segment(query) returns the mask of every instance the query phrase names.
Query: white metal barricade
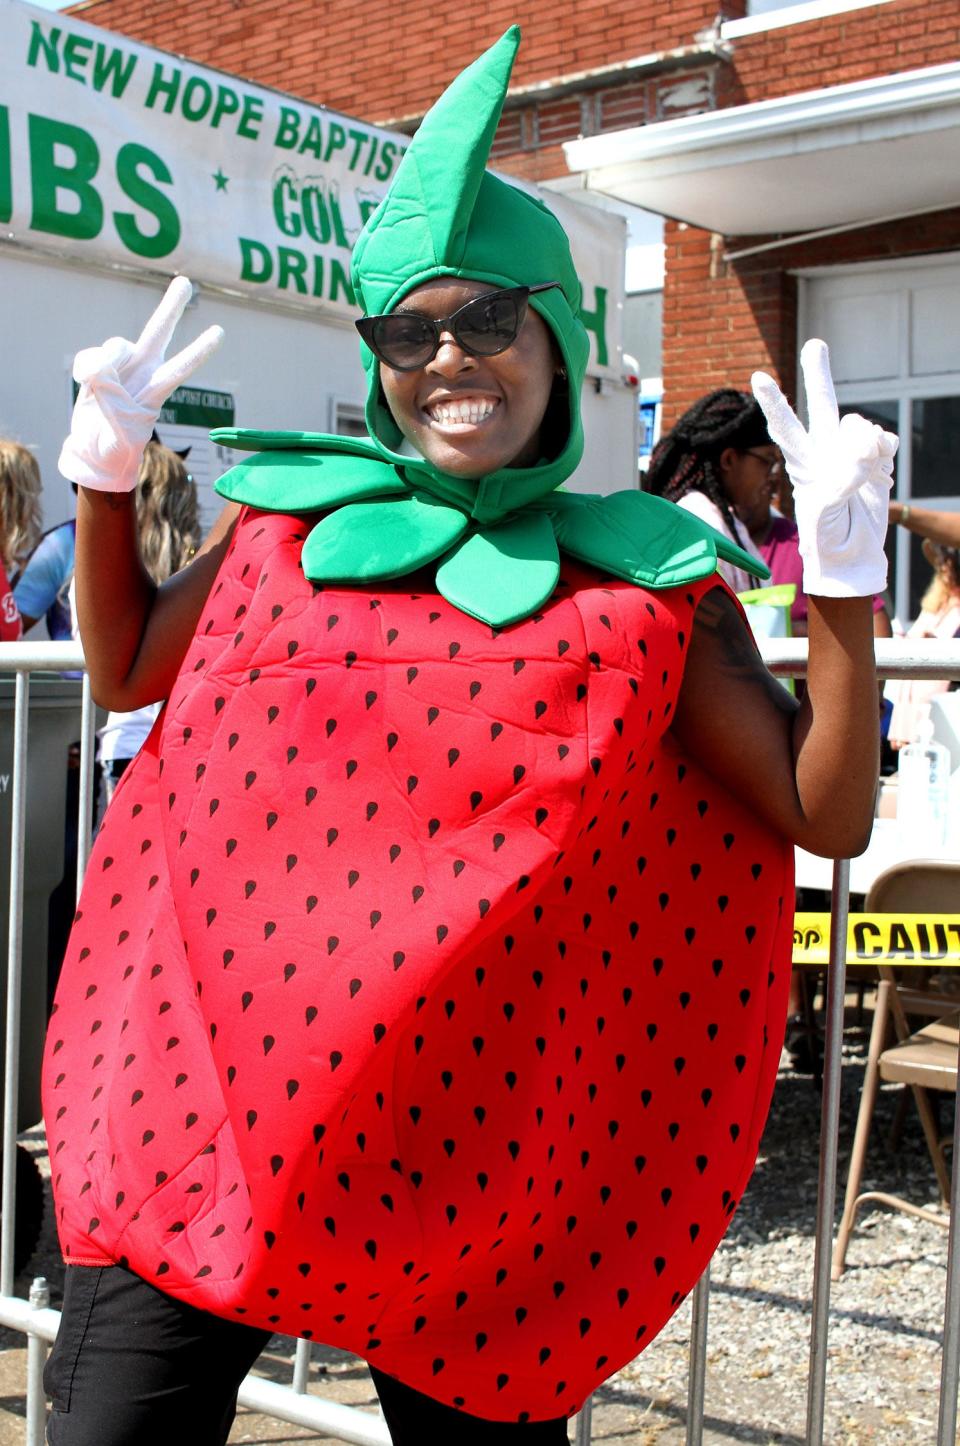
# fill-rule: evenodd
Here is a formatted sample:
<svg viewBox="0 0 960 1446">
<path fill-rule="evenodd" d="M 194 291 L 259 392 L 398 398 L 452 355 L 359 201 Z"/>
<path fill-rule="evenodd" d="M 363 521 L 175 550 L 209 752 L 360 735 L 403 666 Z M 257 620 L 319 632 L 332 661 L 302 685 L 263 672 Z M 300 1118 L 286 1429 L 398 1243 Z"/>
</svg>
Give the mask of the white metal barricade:
<svg viewBox="0 0 960 1446">
<path fill-rule="evenodd" d="M 28 1301 L 14 1294 L 13 1240 L 19 1056 L 24 838 L 27 814 L 26 774 L 30 673 L 36 671 L 81 670 L 83 652 L 77 643 L 0 644 L 0 672 L 16 675 L 13 774 L 2 1168 L 3 1208 L 0 1226 L 0 1324 L 27 1335 L 26 1446 L 43 1446 L 45 1413 L 41 1375 L 47 1346 L 56 1336 L 60 1314 L 51 1309 L 45 1280 L 35 1280 Z M 841 859 L 834 864 L 815 1255 L 812 1291 L 806 1446 L 822 1446 L 824 1429 L 831 1248 L 835 1211 L 841 1056 L 850 862 Z M 391 1446 L 383 1418 L 307 1392 L 311 1343 L 299 1341 L 289 1387 L 251 1374 L 241 1386 L 241 1405 L 360 1446 Z M 953 1170 L 937 1446 L 955 1446 L 960 1362 L 960 1170 Z M 879 641 L 875 645 L 879 676 L 960 680 L 960 643 Z M 687 1446 L 700 1446 L 704 1418 L 709 1269 L 694 1291 L 688 1389 Z M 82 694 L 78 871 L 78 889 L 89 856 L 94 752 L 94 710 L 85 676 Z M 765 663 L 778 675 L 801 676 L 806 673 L 806 640 L 767 641 L 762 648 Z M 575 1423 L 575 1446 L 589 1446 L 592 1435 L 592 1406 L 589 1400 Z M 955 1111 L 954 1160 L 960 1159 L 960 1111 Z"/>
</svg>

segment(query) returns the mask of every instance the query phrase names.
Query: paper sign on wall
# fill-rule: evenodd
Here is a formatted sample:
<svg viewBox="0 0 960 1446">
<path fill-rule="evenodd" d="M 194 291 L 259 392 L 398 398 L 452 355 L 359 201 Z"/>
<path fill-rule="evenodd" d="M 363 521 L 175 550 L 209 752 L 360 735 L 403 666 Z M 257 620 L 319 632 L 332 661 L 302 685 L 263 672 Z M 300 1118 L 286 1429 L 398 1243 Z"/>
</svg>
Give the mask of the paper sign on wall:
<svg viewBox="0 0 960 1446">
<path fill-rule="evenodd" d="M 223 501 L 213 490 L 216 480 L 235 463 L 233 450 L 213 442 L 208 435 L 213 428 L 234 426 L 235 404 L 232 393 L 206 388 L 184 386 L 176 390 L 162 407 L 155 430 L 161 441 L 170 448 L 181 453 L 189 448 L 185 464 L 197 487 L 202 533 L 208 532 L 223 506 Z"/>
</svg>

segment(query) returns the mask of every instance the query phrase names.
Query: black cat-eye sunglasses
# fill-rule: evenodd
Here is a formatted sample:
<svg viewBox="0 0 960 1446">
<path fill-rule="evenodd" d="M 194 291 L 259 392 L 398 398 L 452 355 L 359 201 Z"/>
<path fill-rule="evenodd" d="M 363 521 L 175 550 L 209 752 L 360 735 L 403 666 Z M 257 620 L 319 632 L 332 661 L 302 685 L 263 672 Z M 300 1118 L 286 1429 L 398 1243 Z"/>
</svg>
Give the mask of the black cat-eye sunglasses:
<svg viewBox="0 0 960 1446">
<path fill-rule="evenodd" d="M 529 296 L 558 287 L 560 283 L 550 282 L 529 286 L 519 286 L 485 293 L 469 301 L 448 317 L 435 319 L 416 312 L 399 310 L 386 314 L 360 318 L 354 323 L 366 344 L 382 363 L 397 371 L 411 371 L 424 367 L 435 357 L 440 347 L 443 333 L 450 333 L 462 351 L 473 356 L 495 356 L 506 350 L 514 343 L 525 318 Z"/>
</svg>

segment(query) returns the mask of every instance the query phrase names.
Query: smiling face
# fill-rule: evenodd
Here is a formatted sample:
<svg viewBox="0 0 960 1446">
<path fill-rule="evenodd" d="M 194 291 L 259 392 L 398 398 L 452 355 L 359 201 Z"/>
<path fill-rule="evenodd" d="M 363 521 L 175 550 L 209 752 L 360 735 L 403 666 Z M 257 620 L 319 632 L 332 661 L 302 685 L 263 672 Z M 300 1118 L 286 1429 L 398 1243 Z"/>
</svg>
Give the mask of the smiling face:
<svg viewBox="0 0 960 1446">
<path fill-rule="evenodd" d="M 497 357 L 473 357 L 459 347 L 450 331 L 443 331 L 437 356 L 417 371 L 401 372 L 379 363 L 381 385 L 392 415 L 406 440 L 439 471 L 464 479 L 479 479 L 507 466 L 530 466 L 542 457 L 540 430 L 559 365 L 549 330 L 539 315 L 529 308 L 515 342 Z M 498 289 L 490 285 L 456 278 L 438 278 L 410 291 L 397 309 L 437 319 L 448 317 L 474 297 Z"/>
</svg>

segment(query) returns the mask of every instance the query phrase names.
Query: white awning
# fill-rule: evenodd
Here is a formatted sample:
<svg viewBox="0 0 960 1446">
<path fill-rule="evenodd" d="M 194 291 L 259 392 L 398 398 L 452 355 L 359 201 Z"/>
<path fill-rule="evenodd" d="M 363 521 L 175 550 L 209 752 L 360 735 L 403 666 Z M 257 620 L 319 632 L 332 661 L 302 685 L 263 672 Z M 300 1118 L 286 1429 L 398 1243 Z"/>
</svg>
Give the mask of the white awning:
<svg viewBox="0 0 960 1446">
<path fill-rule="evenodd" d="M 583 176 L 583 186 L 724 235 L 748 235 L 811 231 L 960 205 L 960 62 L 947 64 L 594 136 L 564 144 L 569 169 Z"/>
</svg>

